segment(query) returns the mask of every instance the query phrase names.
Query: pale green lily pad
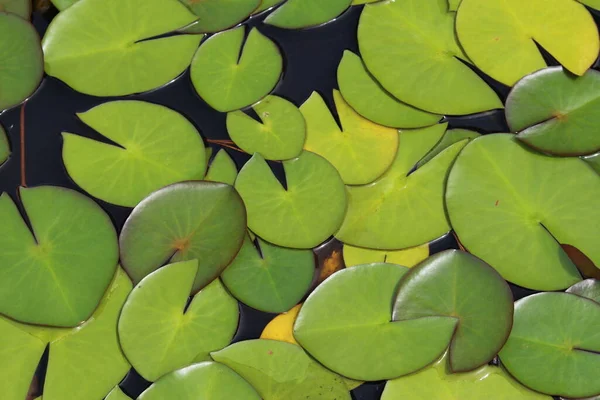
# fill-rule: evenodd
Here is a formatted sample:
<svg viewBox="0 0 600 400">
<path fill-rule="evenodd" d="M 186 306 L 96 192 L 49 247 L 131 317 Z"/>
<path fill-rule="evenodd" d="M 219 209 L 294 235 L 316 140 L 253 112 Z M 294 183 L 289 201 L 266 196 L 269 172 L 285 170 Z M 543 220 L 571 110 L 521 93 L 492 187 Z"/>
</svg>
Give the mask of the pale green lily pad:
<svg viewBox="0 0 600 400">
<path fill-rule="evenodd" d="M 441 119 L 440 115 L 428 113 L 401 102 L 386 92 L 370 74 L 359 56 L 346 49 L 337 71 L 337 78 L 340 91 L 347 103 L 362 116 L 378 124 L 399 128 L 417 128 L 435 124 Z"/>
<path fill-rule="evenodd" d="M 63 11 L 79 1 L 80 0 L 50 0 L 55 7 L 60 11 Z"/>
<path fill-rule="evenodd" d="M 31 0 L 0 0 L 0 12 L 10 13 L 15 14 L 26 20 L 29 20 L 31 16 Z"/>
<path fill-rule="evenodd" d="M 388 251 L 363 248 L 345 244 L 343 247 L 343 256 L 346 267 L 350 267 L 358 265 L 376 263 L 386 263 L 395 264 L 410 268 L 416 265 L 427 258 L 430 252 L 428 244 L 401 250 L 394 250 Z"/>
<path fill-rule="evenodd" d="M 566 244 L 576 247 L 596 264 L 600 266 L 600 247 L 597 240 L 600 235 L 600 209 L 597 205 L 597 200 L 600 196 L 600 177 L 579 158 L 557 158 L 544 156 L 528 150 L 509 134 L 495 134 L 481 137 L 468 144 L 457 159 L 449 175 L 446 191 L 446 205 L 452 226 L 463 246 L 470 252 L 495 268 L 505 279 L 518 285 L 537 290 L 557 290 L 564 289 L 581 280 L 580 272 L 559 245 Z"/>
<path fill-rule="evenodd" d="M 255 120 L 241 111 L 232 112 L 227 114 L 227 129 L 230 137 L 241 149 L 250 154 L 259 153 L 267 160 L 284 160 L 294 158 L 300 155 L 305 141 L 306 133 L 306 124 L 303 116 L 299 109 L 292 103 L 280 97 L 274 96 L 269 96 L 252 106 L 262 123 Z"/>
<path fill-rule="evenodd" d="M 191 78 L 195 89 L 198 93 L 210 106 L 219 111 L 226 112 L 237 110 L 254 104 L 269 94 L 278 82 L 282 72 L 283 59 L 278 47 L 275 43 L 256 29 L 252 29 L 244 44 L 245 28 L 243 26 L 232 30 L 220 33 L 209 38 L 198 50 L 192 62 L 191 69 Z"/>
<path fill-rule="evenodd" d="M 227 292 L 218 279 L 195 295 L 189 306 L 186 306 L 198 268 L 198 260 L 193 260 L 167 265 L 144 278 L 133 290 L 124 306 L 119 320 L 118 329 L 121 345 L 126 356 L 138 373 L 148 381 L 155 381 L 166 374 L 191 364 L 196 360 L 205 360 L 209 358 L 209 353 L 227 346 L 236 332 L 239 318 L 238 304 Z"/>
<path fill-rule="evenodd" d="M 337 17 L 350 7 L 352 0 L 287 0 L 284 4 L 267 17 L 264 22 L 271 25 L 287 29 L 297 29 L 317 26 L 329 22 Z"/>
<path fill-rule="evenodd" d="M 105 399 L 106 400 L 130 400 L 132 399 L 128 396 L 117 386 L 111 391 Z"/>
<path fill-rule="evenodd" d="M 468 60 L 458 43 L 455 36 L 454 24 L 455 14 L 448 11 L 447 0 L 405 0 L 376 3 L 367 5 L 362 13 L 358 30 L 358 36 L 360 51 L 367 68 L 386 90 L 402 101 L 418 108 L 438 114 L 449 114 L 458 115 L 469 114 L 504 107 L 492 89 L 467 66 L 463 62 Z"/>
<path fill-rule="evenodd" d="M 201 40 L 201 35 L 180 35 L 147 40 L 173 31 L 193 22 L 196 17 L 182 4 L 175 0 L 87 0 L 76 3 L 55 17 L 46 32 L 43 42 L 46 74 L 60 79 L 79 92 L 97 96 L 118 96 L 147 91 L 166 84 L 174 79 L 187 68 Z"/>
<path fill-rule="evenodd" d="M 232 27 L 243 21 L 255 11 L 260 4 L 262 0 L 179 0 L 184 4 L 199 18 L 197 22 L 183 30 L 188 33 L 207 33 L 218 32 Z"/>
<path fill-rule="evenodd" d="M 205 149 L 202 139 L 193 124 L 182 115 L 166 107 L 141 101 L 115 101 L 103 104 L 78 115 L 83 122 L 118 145 L 111 145 L 70 133 L 63 133 L 63 160 L 70 176 L 80 187 L 93 196 L 117 205 L 133 207 L 152 192 L 172 183 L 203 178 L 205 173 Z"/>
<path fill-rule="evenodd" d="M 286 0 L 262 0 L 260 6 L 255 10 L 253 14 L 258 14 L 263 12 L 264 11 L 268 10 L 285 1 Z"/>
<path fill-rule="evenodd" d="M 252 308 L 271 313 L 281 313 L 289 310 L 301 300 L 308 290 L 312 282 L 315 271 L 315 258 L 312 250 L 304 250 L 290 249 L 276 246 L 258 238 L 256 240 L 256 248 L 251 239 L 247 236 L 241 250 L 233 261 L 221 275 L 223 282 L 233 296 Z"/>
<path fill-rule="evenodd" d="M 425 165 L 410 173 L 417 162 L 432 149 L 444 134 L 447 124 L 440 124 L 431 127 L 401 132 L 399 149 L 394 162 L 381 178 L 372 184 L 364 186 L 347 187 L 348 197 L 348 207 L 344 221 L 340 229 L 335 235 L 341 241 L 351 245 L 382 250 L 395 250 L 413 247 L 430 242 L 442 236 L 450 230 L 444 208 L 444 188 L 447 172 L 466 141 L 456 143 L 443 151 Z M 403 226 L 411 229 L 402 229 Z"/>
<path fill-rule="evenodd" d="M 570 294 L 560 293 L 541 293 L 524 298 L 515 303 L 514 326 L 508 341 L 500 353 L 500 359 L 510 374 L 525 385 L 539 392 L 573 398 L 595 396 L 600 394 L 600 382 L 597 378 L 600 374 L 600 333 L 597 328 L 600 324 L 600 305 L 594 301 Z"/>
<path fill-rule="evenodd" d="M 219 150 L 209 166 L 206 176 L 204 180 L 208 181 L 225 183 L 232 186 L 234 184 L 238 174 L 237 167 L 234 161 L 224 149 Z"/>
<path fill-rule="evenodd" d="M 0 166 L 6 162 L 10 156 L 11 153 L 10 144 L 7 137 L 6 133 L 2 126 L 0 124 Z"/>
<path fill-rule="evenodd" d="M 409 269 L 393 264 L 372 264 L 353 267 L 337 272 L 324 282 L 308 297 L 300 311 L 294 327 L 294 337 L 309 353 L 325 366 L 335 372 L 352 379 L 369 381 L 392 379 L 421 369 L 439 358 L 444 352 L 451 340 L 456 324 L 455 318 L 437 317 L 391 322 L 393 300 L 398 282 Z"/>
<path fill-rule="evenodd" d="M 154 193 L 141 202 L 133 211 L 125 223 L 120 238 L 121 259 L 123 266 L 136 284 L 151 272 L 168 263 L 196 259 L 200 260 L 198 271 L 192 290 L 196 292 L 218 277 L 222 271 L 233 259 L 242 245 L 246 230 L 246 214 L 242 200 L 234 188 L 222 183 L 198 181 L 180 183 L 165 187 Z"/>
<path fill-rule="evenodd" d="M 351 396 L 343 380 L 314 361 L 297 345 L 278 341 L 258 339 L 236 343 L 218 352 L 211 354 L 214 360 L 227 366 L 236 372 L 252 385 L 264 400 L 318 400 L 323 399 L 350 400 Z"/>
<path fill-rule="evenodd" d="M 600 153 L 598 153 L 593 155 L 585 157 L 582 159 L 589 165 L 599 174 L 600 174 Z"/>
<path fill-rule="evenodd" d="M 299 109 L 305 117 L 307 129 L 304 149 L 320 155 L 329 161 L 339 172 L 345 184 L 352 185 L 361 185 L 373 182 L 389 168 L 395 158 L 398 146 L 398 133 L 396 129 L 390 128 L 375 124 L 356 113 L 344 100 L 342 96 L 338 91 L 334 89 L 333 94 L 337 113 L 341 123 L 341 128 L 337 123 L 321 96 L 315 91 L 310 97 Z"/>
<path fill-rule="evenodd" d="M 88 319 L 98 305 L 116 270 L 118 258 L 117 239 L 115 229 L 108 215 L 92 200 L 72 190 L 58 187 L 43 186 L 35 188 L 20 188 L 19 196 L 33 231 L 29 229 L 11 198 L 5 193 L 0 196 L 0 218 L 4 231 L 11 233 L 0 238 L 0 294 L 0 313 L 21 322 L 50 326 L 73 327 Z"/>
<path fill-rule="evenodd" d="M 587 279 L 576 284 L 567 289 L 566 292 L 578 295 L 600 303 L 600 281 L 595 279 Z"/>
<path fill-rule="evenodd" d="M 431 151 L 417 163 L 418 167 L 422 166 L 433 159 L 436 156 L 444 150 L 454 144 L 462 141 L 466 139 L 472 140 L 482 135 L 471 130 L 461 129 L 454 129 L 446 131 L 446 132 L 441 139 Z"/>
<path fill-rule="evenodd" d="M 283 162 L 287 183 L 287 191 L 283 188 L 265 161 L 259 154 L 255 154 L 244 166 L 238 176 L 235 186 L 244 201 L 248 215 L 248 227 L 261 238 L 279 246 L 306 249 L 315 247 L 330 237 L 341 226 L 346 207 L 346 193 L 341 177 L 335 168 L 321 156 L 305 151 L 297 158 Z"/>
</svg>

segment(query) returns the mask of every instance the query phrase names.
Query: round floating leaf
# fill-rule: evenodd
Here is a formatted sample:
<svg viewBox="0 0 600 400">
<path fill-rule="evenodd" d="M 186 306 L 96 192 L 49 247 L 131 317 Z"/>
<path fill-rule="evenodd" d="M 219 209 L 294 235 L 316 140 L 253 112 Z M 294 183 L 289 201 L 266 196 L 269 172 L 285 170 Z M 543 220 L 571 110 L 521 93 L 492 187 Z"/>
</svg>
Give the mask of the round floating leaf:
<svg viewBox="0 0 600 400">
<path fill-rule="evenodd" d="M 203 33 L 218 32 L 234 26 L 248 17 L 260 4 L 262 0 L 179 0 L 184 4 L 196 15 L 199 17 L 198 21 L 184 31 L 191 33 Z"/>
<path fill-rule="evenodd" d="M 88 0 L 78 2 L 54 18 L 44 37 L 43 44 L 46 73 L 62 80 L 79 92 L 99 96 L 117 96 L 147 91 L 166 84 L 182 73 L 189 64 L 201 39 L 200 35 L 179 35 L 160 38 L 156 37 L 173 31 L 194 21 L 196 17 L 176 0 Z"/>
<path fill-rule="evenodd" d="M 378 125 L 360 116 L 346 103 L 338 91 L 334 90 L 333 95 L 341 125 L 341 130 L 321 96 L 316 92 L 299 108 L 306 119 L 307 133 L 304 148 L 322 156 L 335 166 L 346 184 L 357 185 L 371 183 L 390 167 L 396 154 L 398 146 L 398 130 Z"/>
<path fill-rule="evenodd" d="M 344 245 L 343 250 L 343 256 L 346 267 L 350 267 L 358 265 L 376 263 L 388 263 L 400 265 L 406 267 L 412 267 L 424 260 L 429 256 L 429 243 L 419 246 L 402 250 L 390 251 L 383 251 L 371 249 L 356 247 L 349 245 Z"/>
<path fill-rule="evenodd" d="M 257 249 L 251 239 L 247 236 L 243 245 L 237 256 L 221 276 L 225 285 L 234 296 L 248 306 L 265 312 L 276 313 L 287 311 L 300 301 L 308 290 L 312 282 L 315 271 L 315 258 L 312 250 L 304 250 L 290 249 L 276 246 L 257 238 L 256 243 Z"/>
<path fill-rule="evenodd" d="M 197 92 L 210 106 L 219 111 L 226 112 L 240 109 L 253 104 L 269 94 L 281 77 L 283 60 L 277 45 L 256 29 L 252 29 L 244 43 L 245 27 L 240 27 L 210 37 L 198 50 L 192 62 L 191 71 L 192 82 Z"/>
<path fill-rule="evenodd" d="M 381 178 L 371 185 L 352 187 L 347 187 L 348 197 L 348 207 L 343 224 L 335 236 L 342 242 L 356 246 L 377 249 L 389 249 L 394 250 L 414 247 L 441 237 L 450 230 L 443 205 L 444 189 L 447 172 L 465 142 L 456 143 L 439 154 L 428 163 L 411 173 L 415 164 L 440 140 L 445 131 L 446 123 L 412 131 L 401 131 L 400 136 L 400 145 L 394 162 Z M 411 229 L 399 229 L 403 226 Z"/>
<path fill-rule="evenodd" d="M 10 13 L 15 14 L 26 20 L 29 20 L 31 15 L 31 0 L 0 0 L 0 12 Z"/>
<path fill-rule="evenodd" d="M 456 40 L 454 28 L 455 13 L 448 12 L 447 0 L 406 0 L 384 2 L 367 5 L 362 13 L 358 30 L 358 37 L 361 54 L 368 69 L 387 91 L 404 102 L 424 110 L 439 114 L 469 114 L 504 107 L 492 89 L 465 64 L 468 60 Z"/>
<path fill-rule="evenodd" d="M 10 156 L 11 152 L 10 148 L 10 144 L 7 137 L 5 132 L 2 126 L 0 124 L 0 166 L 5 162 L 7 161 Z"/>
<path fill-rule="evenodd" d="M 398 282 L 409 269 L 391 264 L 373 264 L 354 267 L 338 272 L 324 282 L 308 297 L 301 310 L 294 328 L 294 337 L 311 355 L 328 368 L 346 377 L 361 380 L 377 380 L 390 379 L 419 370 L 439 358 L 450 342 L 456 323 L 455 318 L 437 317 L 391 322 L 392 304 Z"/>
<path fill-rule="evenodd" d="M 255 10 L 253 14 L 258 14 L 262 12 L 270 9 L 281 3 L 286 0 L 262 0 L 260 6 Z"/>
<path fill-rule="evenodd" d="M 532 0 L 523 2 L 516 0 L 490 0 L 486 1 L 472 0 L 463 0 L 456 17 L 456 31 L 462 46 L 469 57 L 481 70 L 497 80 L 509 86 L 513 85 L 522 77 L 547 66 L 537 46 L 538 44 L 569 70 L 578 75 L 582 75 L 594 63 L 600 50 L 600 40 L 598 36 L 598 29 L 592 17 L 585 7 L 575 1 L 555 1 L 550 8 L 544 0 Z M 541 7 L 546 7 L 544 12 L 540 13 Z"/>
<path fill-rule="evenodd" d="M 140 101 L 116 101 L 103 104 L 79 115 L 82 121 L 118 145 L 108 144 L 70 133 L 64 133 L 63 158 L 68 173 L 77 184 L 90 194 L 105 201 L 122 206 L 134 207 L 145 197 L 157 189 L 176 182 L 203 178 L 205 171 L 205 149 L 202 139 L 193 124 L 180 114 L 166 107 Z"/>
<path fill-rule="evenodd" d="M 597 378 L 600 374 L 600 335 L 597 330 L 600 325 L 600 304 L 578 296 L 562 293 L 541 293 L 524 298 L 515 303 L 515 310 L 513 330 L 505 346 L 500 353 L 501 361 L 511 375 L 525 385 L 539 392 L 573 398 L 593 396 L 600 394 L 600 382 Z"/>
<path fill-rule="evenodd" d="M 264 22 L 268 24 L 287 29 L 294 29 L 312 27 L 326 23 L 334 19 L 350 7 L 352 0 L 328 0 L 325 2 L 321 0 L 287 0 L 284 4 L 267 17 Z"/>
<path fill-rule="evenodd" d="M 269 96 L 253 106 L 253 107 L 261 122 L 255 120 L 241 111 L 232 112 L 227 115 L 227 129 L 230 137 L 241 149 L 250 154 L 259 153 L 267 160 L 285 160 L 299 156 L 304 145 L 306 134 L 306 125 L 303 115 L 295 105 L 285 99 L 275 96 Z"/>
<path fill-rule="evenodd" d="M 479 133 L 472 131 L 464 129 L 454 129 L 446 131 L 446 132 L 441 139 L 430 152 L 417 163 L 418 167 L 422 166 L 433 159 L 436 156 L 444 150 L 454 144 L 462 141 L 466 139 L 471 140 L 481 136 Z"/>
<path fill-rule="evenodd" d="M 105 399 L 106 400 L 132 400 L 117 386 L 111 391 Z"/>
<path fill-rule="evenodd" d="M 257 400 L 261 399 L 252 386 L 239 375 L 226 366 L 212 362 L 203 362 L 171 373 L 163 377 L 139 396 L 138 400 L 163 400 L 167 399 L 188 400 L 208 400 L 225 399 L 248 400 Z"/>
<path fill-rule="evenodd" d="M 153 381 L 170 372 L 189 365 L 195 360 L 205 360 L 209 358 L 209 353 L 227 346 L 233 337 L 237 328 L 239 316 L 238 304 L 226 291 L 218 279 L 214 281 L 195 296 L 187 308 L 188 296 L 198 269 L 198 260 L 193 260 L 167 265 L 144 278 L 133 290 L 124 306 L 119 320 L 118 329 L 121 345 L 125 354 L 138 373 L 147 380 Z"/>
<path fill-rule="evenodd" d="M 0 58 L 0 111 L 17 105 L 29 97 L 37 88 L 43 76 L 43 56 L 40 44 L 40 39 L 34 27 L 27 21 L 17 15 L 0 11 L 0 54 L 3 54 Z"/>
<path fill-rule="evenodd" d="M 133 211 L 125 223 L 120 238 L 121 259 L 124 267 L 136 284 L 147 275 L 166 263 L 198 259 L 200 263 L 192 291 L 197 291 L 215 279 L 233 259 L 242 245 L 246 229 L 246 217 L 243 203 L 237 192 L 230 185 L 210 182 L 186 182 L 172 185 L 155 192 L 140 203 Z"/>
<path fill-rule="evenodd" d="M 600 177 L 580 159 L 548 157 L 529 151 L 517 142 L 513 135 L 495 134 L 476 139 L 467 145 L 456 161 L 449 175 L 446 193 L 446 204 L 452 226 L 464 247 L 496 269 L 506 279 L 519 285 L 537 290 L 562 290 L 581 280 L 580 273 L 560 245 L 565 243 L 576 247 L 590 258 L 596 265 L 600 265 L 600 250 L 597 239 L 600 235 L 600 209 L 597 205 L 597 200 L 600 196 Z"/>
<path fill-rule="evenodd" d="M 528 145 L 543 152 L 561 155 L 579 155 L 595 153 L 600 150 L 600 135 L 595 129 L 600 122 L 600 95 L 597 90 L 600 86 L 600 72 L 590 70 L 580 77 L 575 77 L 561 68 L 549 68 L 533 73 L 517 83 L 508 97 L 506 107 L 507 122 L 513 132 L 519 132 L 517 137 Z"/>
<path fill-rule="evenodd" d="M 225 150 L 221 149 L 216 155 L 208 168 L 208 171 L 204 180 L 208 181 L 225 183 L 232 186 L 234 184 L 238 174 L 237 167 L 235 163 Z"/>
<path fill-rule="evenodd" d="M 0 219 L 5 234 L 0 237 L 0 295 L 0 313 L 21 322 L 51 326 L 72 327 L 88 319 L 98 305 L 116 270 L 118 258 L 117 240 L 115 229 L 110 219 L 98 205 L 88 198 L 72 190 L 57 187 L 44 186 L 35 188 L 20 188 L 19 195 L 31 226 L 31 232 L 12 199 L 5 193 L 0 196 Z"/>
<path fill-rule="evenodd" d="M 484 365 L 493 359 L 506 341 L 511 329 L 513 313 L 513 299 L 509 286 L 495 270 L 477 258 L 465 252 L 451 250 L 434 255 L 412 269 L 400 283 L 394 307 L 393 321 L 405 321 L 428 317 L 445 316 L 458 319 L 450 347 L 448 361 L 452 371 L 468 371 Z"/>
<path fill-rule="evenodd" d="M 427 126 L 437 123 L 441 116 L 417 109 L 396 99 L 383 89 L 375 79 L 370 75 L 359 56 L 348 50 L 344 54 L 337 71 L 337 78 L 339 87 L 345 101 L 362 116 L 376 123 L 386 126 L 401 128 L 415 128 Z"/>
<path fill-rule="evenodd" d="M 303 304 L 298 304 L 288 311 L 280 314 L 270 321 L 261 333 L 260 339 L 267 339 L 281 341 L 293 344 L 298 344 L 293 335 L 293 327 L 299 312 Z"/>
<path fill-rule="evenodd" d="M 587 279 L 576 284 L 568 288 L 566 292 L 578 295 L 592 300 L 600 304 L 600 281 L 595 279 Z"/>
<path fill-rule="evenodd" d="M 323 399 L 350 400 L 351 396 L 342 379 L 312 360 L 299 346 L 283 342 L 270 340 L 251 340 L 234 344 L 218 352 L 212 354 L 213 359 L 231 368 L 249 382 L 257 391 L 264 400 L 313 400 Z"/>
<path fill-rule="evenodd" d="M 586 157 L 583 158 L 585 162 L 589 164 L 599 175 L 600 173 L 600 153 L 599 153 Z"/>
<path fill-rule="evenodd" d="M 313 153 L 305 151 L 297 158 L 283 162 L 287 183 L 287 190 L 283 188 L 260 154 L 256 154 L 247 162 L 238 175 L 235 186 L 245 203 L 248 215 L 248 227 L 259 236 L 270 242 L 281 246 L 295 248 L 313 248 L 329 238 L 339 227 L 343 220 L 346 207 L 346 195 L 343 183 L 336 169 L 325 159 Z"/>
</svg>

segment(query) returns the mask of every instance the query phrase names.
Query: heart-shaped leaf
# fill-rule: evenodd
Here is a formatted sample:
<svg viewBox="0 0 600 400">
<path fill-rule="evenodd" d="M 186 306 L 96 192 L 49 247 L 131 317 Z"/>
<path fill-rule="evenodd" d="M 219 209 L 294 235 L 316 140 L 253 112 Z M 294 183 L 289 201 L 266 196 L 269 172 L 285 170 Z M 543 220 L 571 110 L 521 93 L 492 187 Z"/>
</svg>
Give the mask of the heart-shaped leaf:
<svg viewBox="0 0 600 400">
<path fill-rule="evenodd" d="M 540 9 L 548 4 L 543 0 L 532 0 L 523 2 L 515 0 L 490 0 L 486 1 L 472 0 L 463 0 L 456 17 L 456 31 L 461 44 L 469 58 L 483 71 L 495 79 L 509 86 L 513 85 L 522 77 L 547 66 L 543 57 L 537 47 L 537 43 L 570 71 L 578 75 L 583 75 L 596 59 L 600 50 L 600 40 L 598 36 L 598 29 L 592 17 L 585 7 L 575 1 L 559 1 L 541 14 Z"/>
<path fill-rule="evenodd" d="M 456 40 L 454 26 L 454 13 L 448 11 L 447 0 L 406 0 L 376 3 L 367 5 L 362 13 L 358 30 L 358 37 L 361 55 L 368 69 L 387 91 L 402 101 L 420 109 L 439 114 L 469 114 L 504 107 L 494 91 L 465 64 L 468 60 Z"/>
<path fill-rule="evenodd" d="M 0 0 L 0 12 L 10 13 L 15 14 L 26 20 L 29 20 L 31 15 L 31 0 Z"/>
<path fill-rule="evenodd" d="M 524 298 L 515 303 L 514 325 L 510 337 L 500 353 L 501 361 L 511 375 L 525 385 L 539 392 L 573 398 L 579 398 L 600 395 L 600 382 L 597 378 L 600 373 L 600 334 L 597 329 L 600 324 L 600 304 L 588 299 L 566 293 L 541 293 Z"/>
<path fill-rule="evenodd" d="M 402 250 L 390 251 L 384 251 L 364 248 L 348 245 L 344 245 L 343 250 L 343 256 L 346 267 L 350 267 L 358 265 L 376 263 L 387 263 L 400 265 L 406 267 L 412 267 L 424 260 L 429 256 L 429 243 L 419 246 Z"/>
<path fill-rule="evenodd" d="M 295 248 L 313 248 L 329 238 L 339 227 L 343 220 L 346 207 L 346 195 L 344 185 L 338 172 L 327 160 L 313 153 L 305 151 L 297 158 L 283 162 L 287 183 L 287 190 L 283 188 L 260 154 L 255 154 L 244 166 L 238 176 L 235 186 L 245 203 L 248 215 L 248 227 L 260 237 L 279 246 Z"/>
<path fill-rule="evenodd" d="M 129 398 L 118 386 L 111 391 L 105 399 L 106 400 L 131 400 L 130 396 Z"/>
<path fill-rule="evenodd" d="M 537 290 L 562 290 L 582 279 L 576 267 L 559 244 L 566 243 L 576 247 L 590 258 L 596 265 L 600 265 L 600 250 L 597 239 L 600 235 L 600 209 L 597 205 L 597 200 L 600 196 L 600 177 L 580 159 L 547 157 L 530 151 L 517 142 L 513 135 L 497 134 L 480 137 L 468 144 L 457 159 L 449 175 L 446 192 L 446 205 L 452 226 L 464 247 L 496 269 L 506 279 L 516 284 Z"/>
<path fill-rule="evenodd" d="M 270 321 L 261 333 L 260 339 L 276 340 L 298 345 L 293 335 L 293 327 L 299 312 L 303 304 L 298 304 L 288 311 L 280 314 Z"/>
<path fill-rule="evenodd" d="M 208 181 L 225 183 L 232 186 L 234 184 L 238 174 L 237 167 L 235 163 L 225 150 L 221 149 L 216 155 L 209 166 L 206 176 L 204 180 Z"/>
<path fill-rule="evenodd" d="M 222 271 L 233 259 L 242 245 L 246 229 L 246 216 L 243 202 L 234 188 L 226 184 L 200 181 L 174 184 L 155 192 L 140 203 L 133 211 L 125 223 L 120 238 L 121 260 L 125 268 L 136 284 L 146 276 L 166 263 L 196 259 L 201 261 L 192 291 L 196 292 L 219 276 Z"/>
<path fill-rule="evenodd" d="M 323 24 L 332 20 L 338 16 L 350 6 L 352 0 L 329 0 L 325 2 L 321 0 L 287 0 L 284 4 L 267 17 L 264 22 L 268 24 L 287 29 L 294 29 L 312 27 Z"/>
<path fill-rule="evenodd" d="M 194 21 L 195 17 L 184 5 L 174 0 L 87 0 L 78 2 L 54 18 L 44 37 L 43 44 L 46 73 L 60 79 L 79 92 L 99 96 L 116 96 L 148 91 L 168 83 L 182 73 L 189 64 L 201 39 L 200 35 L 179 35 L 160 38 L 156 37 L 173 31 Z"/>
<path fill-rule="evenodd" d="M 385 172 L 393 162 L 398 146 L 398 132 L 394 129 L 378 125 L 360 116 L 346 103 L 338 91 L 334 89 L 333 96 L 335 101 L 337 114 L 341 123 L 341 129 L 338 125 L 321 96 L 315 91 L 300 109 L 306 121 L 307 131 L 304 148 L 322 156 L 336 167 L 345 183 L 351 185 L 359 185 L 371 183 Z"/>
<path fill-rule="evenodd" d="M 255 10 L 253 14 L 258 14 L 270 9 L 281 3 L 286 0 L 262 0 L 260 6 Z"/>
<path fill-rule="evenodd" d="M 235 29 L 217 34 L 209 38 L 198 50 L 192 62 L 191 71 L 191 78 L 195 89 L 205 102 L 218 111 L 227 112 L 244 108 L 253 104 L 269 94 L 277 83 L 281 75 L 283 59 L 276 44 L 256 29 L 252 29 L 244 44 L 245 28 L 243 26 Z"/>
<path fill-rule="evenodd" d="M 567 289 L 566 292 L 578 295 L 592 300 L 600 304 L 600 281 L 595 279 L 587 279 L 576 284 Z"/>
<path fill-rule="evenodd" d="M 6 135 L 5 131 L 1 125 L 0 126 L 0 166 L 6 162 L 10 156 L 11 152 L 10 148 L 10 144 Z"/>
<path fill-rule="evenodd" d="M 183 30 L 188 33 L 203 33 L 218 32 L 232 27 L 247 18 L 260 4 L 262 0 L 179 0 L 184 4 L 199 18 L 197 22 Z"/>
<path fill-rule="evenodd" d="M 166 107 L 140 101 L 116 101 L 103 104 L 78 115 L 82 121 L 120 146 L 104 143 L 70 133 L 64 133 L 63 159 L 69 175 L 77 184 L 93 196 L 114 204 L 133 207 L 153 191 L 170 184 L 186 180 L 201 179 L 205 173 L 205 149 L 202 139 L 193 124 L 180 114 Z"/>
<path fill-rule="evenodd" d="M 466 139 L 471 140 L 481 136 L 479 133 L 470 130 L 462 129 L 454 129 L 446 131 L 446 132 L 441 139 L 430 152 L 417 163 L 417 166 L 420 167 L 424 165 L 444 150 L 449 147 L 456 143 L 460 142 Z"/>
</svg>

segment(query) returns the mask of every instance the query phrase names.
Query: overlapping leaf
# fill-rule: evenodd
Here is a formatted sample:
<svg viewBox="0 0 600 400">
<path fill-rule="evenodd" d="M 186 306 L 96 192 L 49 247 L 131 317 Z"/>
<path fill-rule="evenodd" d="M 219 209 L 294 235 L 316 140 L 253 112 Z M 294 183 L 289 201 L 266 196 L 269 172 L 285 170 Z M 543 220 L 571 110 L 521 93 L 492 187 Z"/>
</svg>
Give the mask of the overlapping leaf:
<svg viewBox="0 0 600 400">
<path fill-rule="evenodd" d="M 429 243 L 419 246 L 402 250 L 392 250 L 390 251 L 370 249 L 352 246 L 346 244 L 343 248 L 343 256 L 346 267 L 350 267 L 358 265 L 376 263 L 388 263 L 400 265 L 406 267 L 412 267 L 424 260 L 429 256 Z"/>
<path fill-rule="evenodd" d="M 234 26 L 245 19 L 253 13 L 261 3 L 261 0 L 179 0 L 184 4 L 198 17 L 198 21 L 184 30 L 188 33 L 203 33 L 218 32 Z"/>
<path fill-rule="evenodd" d="M 321 0 L 289 0 L 265 19 L 265 23 L 287 29 L 294 29 L 312 27 L 323 24 L 332 20 L 338 16 L 350 6 L 352 0 L 329 0 L 325 2 Z"/>
<path fill-rule="evenodd" d="M 237 167 L 235 163 L 225 150 L 221 149 L 217 153 L 208 167 L 208 170 L 204 179 L 208 181 L 225 183 L 232 186 L 234 184 L 238 174 Z"/>
</svg>

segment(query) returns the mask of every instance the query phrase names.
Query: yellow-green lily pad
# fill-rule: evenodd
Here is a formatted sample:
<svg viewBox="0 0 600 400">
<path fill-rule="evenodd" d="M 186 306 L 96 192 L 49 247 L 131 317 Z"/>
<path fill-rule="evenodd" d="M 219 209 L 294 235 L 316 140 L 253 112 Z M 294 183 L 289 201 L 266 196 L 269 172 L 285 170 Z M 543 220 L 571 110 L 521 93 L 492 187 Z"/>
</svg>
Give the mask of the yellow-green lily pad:
<svg viewBox="0 0 600 400">
<path fill-rule="evenodd" d="M 427 258 L 430 252 L 429 248 L 429 244 L 426 244 L 411 248 L 400 250 L 394 250 L 388 251 L 363 248 L 345 244 L 343 247 L 343 256 L 346 267 L 350 267 L 358 265 L 377 263 L 386 263 L 395 264 L 410 268 L 416 265 Z"/>
<path fill-rule="evenodd" d="M 449 11 L 457 11 L 460 4 L 462 0 L 448 0 Z"/>
<path fill-rule="evenodd" d="M 198 21 L 183 30 L 187 33 L 207 33 L 218 32 L 232 27 L 244 20 L 254 12 L 260 4 L 262 0 L 179 0 L 189 8 L 194 14 L 198 16 Z"/>
<path fill-rule="evenodd" d="M 334 19 L 350 7 L 352 0 L 287 0 L 286 2 L 266 18 L 264 22 L 271 25 L 287 29 L 297 29 L 317 26 L 328 22 Z"/>
<path fill-rule="evenodd" d="M 451 129 L 446 132 L 432 150 L 416 164 L 418 167 L 422 166 L 433 159 L 436 156 L 444 150 L 454 144 L 462 141 L 466 139 L 472 140 L 482 135 L 474 131 L 463 129 Z"/>
<path fill-rule="evenodd" d="M 207 173 L 204 179 L 208 181 L 225 183 L 229 185 L 234 185 L 238 172 L 237 167 L 234 161 L 224 149 L 220 149 L 208 167 Z"/>
</svg>

